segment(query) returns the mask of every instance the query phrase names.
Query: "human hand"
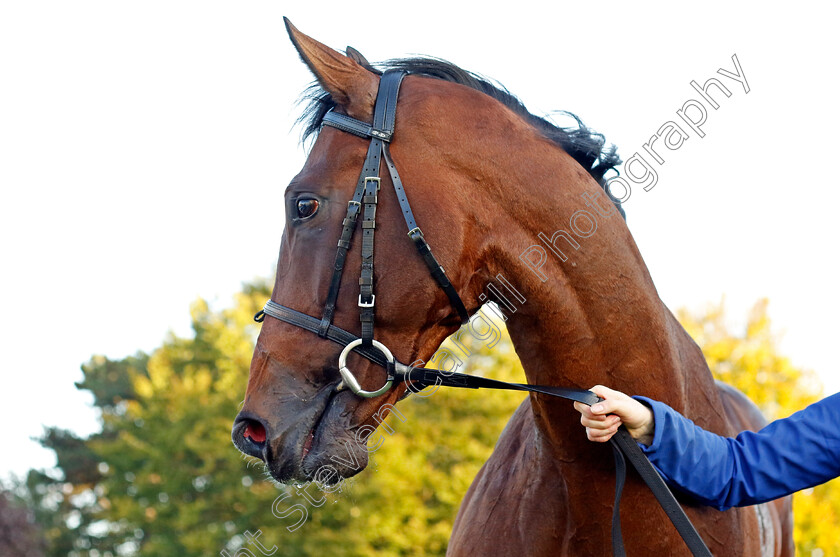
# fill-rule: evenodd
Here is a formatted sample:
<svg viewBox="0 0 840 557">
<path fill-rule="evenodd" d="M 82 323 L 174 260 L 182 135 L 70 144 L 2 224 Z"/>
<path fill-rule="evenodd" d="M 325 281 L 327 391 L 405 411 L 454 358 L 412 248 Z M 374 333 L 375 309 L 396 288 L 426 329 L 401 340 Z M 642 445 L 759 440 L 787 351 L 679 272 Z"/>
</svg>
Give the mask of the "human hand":
<svg viewBox="0 0 840 557">
<path fill-rule="evenodd" d="M 605 400 L 590 406 L 578 402 L 574 403 L 575 409 L 581 413 L 581 423 L 586 429 L 588 439 L 595 442 L 607 442 L 616 432 L 620 425 L 624 424 L 631 435 L 637 442 L 647 445 L 652 444 L 654 429 L 654 419 L 652 410 L 643 404 L 621 392 L 610 389 L 601 385 L 597 385 L 590 390 Z"/>
</svg>

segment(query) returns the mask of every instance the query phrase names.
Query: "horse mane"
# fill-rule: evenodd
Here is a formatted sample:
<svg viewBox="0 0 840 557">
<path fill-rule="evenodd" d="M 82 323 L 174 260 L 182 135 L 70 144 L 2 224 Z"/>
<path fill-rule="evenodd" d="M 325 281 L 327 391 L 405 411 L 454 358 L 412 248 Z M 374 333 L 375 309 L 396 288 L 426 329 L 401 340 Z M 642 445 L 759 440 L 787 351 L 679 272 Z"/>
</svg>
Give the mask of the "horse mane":
<svg viewBox="0 0 840 557">
<path fill-rule="evenodd" d="M 565 111 L 559 113 L 574 120 L 575 126 L 561 127 L 544 118 L 532 114 L 517 97 L 512 94 L 502 85 L 441 59 L 429 57 L 412 57 L 387 61 L 380 65 L 385 69 L 395 69 L 466 86 L 486 94 L 495 99 L 527 121 L 545 137 L 559 146 L 583 167 L 607 192 L 624 216 L 623 210 L 607 189 L 605 175 L 610 169 L 618 173 L 617 166 L 622 162 L 614 145 L 607 147 L 605 137 L 585 126 L 575 114 Z M 302 137 L 304 141 L 319 132 L 325 114 L 337 104 L 316 82 L 305 91 L 303 101 L 309 101 L 297 123 L 304 125 Z M 370 71 L 381 75 L 382 70 L 365 64 Z"/>
</svg>

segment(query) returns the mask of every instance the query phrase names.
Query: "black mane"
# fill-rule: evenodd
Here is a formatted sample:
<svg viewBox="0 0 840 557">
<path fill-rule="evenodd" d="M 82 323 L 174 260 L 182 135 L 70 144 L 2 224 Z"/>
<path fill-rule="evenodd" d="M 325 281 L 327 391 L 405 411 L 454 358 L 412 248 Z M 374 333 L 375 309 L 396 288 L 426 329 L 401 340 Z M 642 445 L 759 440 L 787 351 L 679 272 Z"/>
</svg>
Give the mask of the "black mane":
<svg viewBox="0 0 840 557">
<path fill-rule="evenodd" d="M 496 85 L 482 77 L 443 60 L 429 57 L 411 58 L 390 60 L 381 65 L 386 69 L 396 69 L 463 85 L 482 92 L 497 100 L 523 118 L 541 132 L 543 136 L 560 146 L 582 166 L 603 188 L 606 184 L 605 173 L 616 168 L 621 162 L 614 145 L 605 148 L 605 137 L 587 128 L 577 116 L 569 112 L 560 112 L 576 121 L 576 126 L 562 128 L 543 118 L 531 114 L 522 102 L 501 85 Z M 318 132 L 325 114 L 337 104 L 316 83 L 307 90 L 305 97 L 309 102 L 304 112 L 298 121 L 305 126 L 303 133 L 304 140 Z M 380 73 L 378 69 L 368 68 Z"/>
</svg>

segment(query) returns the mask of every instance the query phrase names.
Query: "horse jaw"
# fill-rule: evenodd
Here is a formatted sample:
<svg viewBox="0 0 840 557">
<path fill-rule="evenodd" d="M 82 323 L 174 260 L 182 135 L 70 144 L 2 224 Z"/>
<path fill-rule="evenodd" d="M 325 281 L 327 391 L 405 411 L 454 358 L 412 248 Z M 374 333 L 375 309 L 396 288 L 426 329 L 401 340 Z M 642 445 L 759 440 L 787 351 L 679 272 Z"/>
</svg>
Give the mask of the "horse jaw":
<svg viewBox="0 0 840 557">
<path fill-rule="evenodd" d="M 368 455 L 377 448 L 368 449 L 368 437 L 374 435 L 373 445 L 378 446 L 381 434 L 373 432 L 393 411 L 398 419 L 405 420 L 394 408 L 401 391 L 395 388 L 383 396 L 372 398 L 358 397 L 347 389 L 336 390 L 340 377 L 333 365 L 337 356 L 329 340 L 309 339 L 310 333 L 278 321 L 266 321 L 252 360 L 248 387 L 242 409 L 235 422 L 232 434 L 234 445 L 242 452 L 263 461 L 274 480 L 283 483 L 300 483 L 313 481 L 326 486 L 358 474 L 368 466 Z M 352 356 L 354 372 L 367 381 L 378 382 L 385 376 L 385 371 L 372 363 Z M 283 349 L 286 343 L 300 347 L 311 345 L 312 351 Z M 261 430 L 258 440 L 244 433 L 246 429 Z M 367 388 L 373 388 L 373 384 L 364 383 Z"/>
<path fill-rule="evenodd" d="M 322 87 L 331 95 L 333 100 L 351 117 L 364 121 L 371 121 L 379 84 L 379 77 L 361 65 L 355 60 L 336 51 L 300 32 L 288 19 L 284 18 L 287 31 L 293 44 L 303 61 L 312 72 Z"/>
</svg>

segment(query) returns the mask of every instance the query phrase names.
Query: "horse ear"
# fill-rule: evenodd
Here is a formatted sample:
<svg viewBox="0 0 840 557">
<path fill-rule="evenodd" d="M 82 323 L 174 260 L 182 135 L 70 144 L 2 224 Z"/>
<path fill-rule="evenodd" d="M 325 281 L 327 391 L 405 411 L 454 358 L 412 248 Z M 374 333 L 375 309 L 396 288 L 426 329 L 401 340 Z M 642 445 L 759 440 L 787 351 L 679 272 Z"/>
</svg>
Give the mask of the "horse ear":
<svg viewBox="0 0 840 557">
<path fill-rule="evenodd" d="M 291 40 L 303 61 L 307 65 L 321 85 L 332 97 L 335 102 L 346 111 L 348 115 L 359 120 L 368 121 L 372 119 L 373 109 L 378 89 L 379 77 L 364 68 L 359 62 L 334 50 L 302 33 L 285 17 L 285 24 Z"/>
<path fill-rule="evenodd" d="M 367 70 L 374 73 L 378 75 L 382 75 L 382 72 L 371 65 L 365 57 L 356 49 L 351 46 L 347 46 L 346 51 L 347 56 L 355 61 Z"/>
</svg>

